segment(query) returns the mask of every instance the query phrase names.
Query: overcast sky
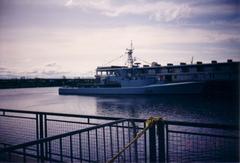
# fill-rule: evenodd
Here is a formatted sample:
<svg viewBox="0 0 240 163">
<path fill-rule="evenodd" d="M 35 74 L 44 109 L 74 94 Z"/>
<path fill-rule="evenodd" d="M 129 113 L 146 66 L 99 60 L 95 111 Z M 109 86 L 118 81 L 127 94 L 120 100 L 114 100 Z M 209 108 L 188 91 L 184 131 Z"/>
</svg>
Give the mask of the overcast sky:
<svg viewBox="0 0 240 163">
<path fill-rule="evenodd" d="M 240 0 L 0 0 L 0 78 L 7 77 L 23 76 L 40 77 L 84 76 L 89 75 L 93 72 L 97 66 L 101 66 L 118 57 L 125 53 L 125 49 L 130 46 L 130 41 L 133 40 L 134 52 L 135 57 L 150 63 L 155 61 L 163 65 L 170 63 L 178 64 L 180 62 L 185 62 L 190 63 L 192 57 L 194 57 L 194 61 L 210 62 L 212 60 L 217 60 L 222 63 L 228 59 L 240 61 Z M 126 56 L 111 64 L 125 64 Z"/>
</svg>

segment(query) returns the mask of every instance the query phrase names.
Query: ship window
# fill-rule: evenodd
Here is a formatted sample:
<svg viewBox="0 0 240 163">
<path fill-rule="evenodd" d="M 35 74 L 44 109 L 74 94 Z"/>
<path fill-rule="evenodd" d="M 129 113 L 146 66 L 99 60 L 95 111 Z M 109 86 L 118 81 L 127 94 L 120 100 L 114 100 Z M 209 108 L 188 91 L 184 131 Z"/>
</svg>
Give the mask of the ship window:
<svg viewBox="0 0 240 163">
<path fill-rule="evenodd" d="M 182 67 L 182 72 L 189 72 L 189 68 L 187 67 Z"/>
<path fill-rule="evenodd" d="M 148 74 L 153 75 L 155 74 L 155 70 L 151 69 L 149 69 Z"/>
<path fill-rule="evenodd" d="M 119 72 L 115 72 L 116 77 L 117 76 L 120 76 Z"/>
<path fill-rule="evenodd" d="M 171 69 L 170 67 L 168 70 L 168 73 L 172 73 L 173 71 L 172 67 Z"/>
<path fill-rule="evenodd" d="M 141 73 L 144 74 L 145 72 L 145 70 L 143 69 L 141 69 Z"/>
<path fill-rule="evenodd" d="M 214 69 L 216 71 L 220 71 L 222 69 L 218 66 L 215 66 Z"/>
<path fill-rule="evenodd" d="M 149 72 L 148 71 L 147 69 L 143 69 L 143 73 L 145 74 Z"/>
<path fill-rule="evenodd" d="M 155 69 L 156 74 L 157 73 L 161 73 L 161 70 L 159 69 Z"/>
<path fill-rule="evenodd" d="M 102 71 L 102 75 L 106 75 L 107 73 L 104 71 Z"/>
<path fill-rule="evenodd" d="M 172 80 L 172 76 L 170 75 L 166 75 L 165 77 L 166 81 L 171 82 Z"/>
<path fill-rule="evenodd" d="M 198 75 L 196 74 L 194 74 L 193 77 L 194 79 L 198 79 Z"/>
<path fill-rule="evenodd" d="M 160 80 L 165 80 L 165 76 L 164 75 L 160 75 Z"/>
<path fill-rule="evenodd" d="M 202 66 L 198 66 L 197 68 L 197 72 L 202 72 L 203 71 L 203 67 Z"/>
</svg>

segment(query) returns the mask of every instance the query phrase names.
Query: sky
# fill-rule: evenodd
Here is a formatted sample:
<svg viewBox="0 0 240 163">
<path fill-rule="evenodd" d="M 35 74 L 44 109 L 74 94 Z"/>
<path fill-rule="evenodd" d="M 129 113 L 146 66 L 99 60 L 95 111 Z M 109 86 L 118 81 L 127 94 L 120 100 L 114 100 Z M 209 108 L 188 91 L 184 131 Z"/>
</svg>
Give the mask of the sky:
<svg viewBox="0 0 240 163">
<path fill-rule="evenodd" d="M 134 50 L 133 56 L 143 64 L 155 62 L 165 65 L 168 63 L 178 64 L 182 62 L 190 63 L 193 56 L 194 62 L 201 61 L 208 63 L 215 59 L 219 62 L 224 62 L 228 59 L 232 59 L 240 62 L 240 0 L 0 0 L 0 78 L 14 78 L 23 76 L 30 77 L 56 78 L 65 76 L 68 77 L 85 77 L 93 75 L 97 66 L 121 65 L 125 65 L 127 59 L 125 53 L 132 39 Z M 116 62 L 114 58 L 119 58 Z"/>
</svg>

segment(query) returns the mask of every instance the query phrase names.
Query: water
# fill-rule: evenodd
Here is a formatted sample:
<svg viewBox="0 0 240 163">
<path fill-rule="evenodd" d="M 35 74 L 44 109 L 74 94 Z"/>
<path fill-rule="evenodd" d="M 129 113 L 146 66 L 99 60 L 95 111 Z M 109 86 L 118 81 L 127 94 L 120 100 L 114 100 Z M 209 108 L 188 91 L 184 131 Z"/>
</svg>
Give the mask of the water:
<svg viewBox="0 0 240 163">
<path fill-rule="evenodd" d="M 58 95 L 58 88 L 26 88 L 22 89 L 4 89 L 0 90 L 0 107 L 2 108 L 22 110 L 50 112 L 67 113 L 90 115 L 96 115 L 116 117 L 124 117 L 147 118 L 151 116 L 160 116 L 166 120 L 182 121 L 206 123 L 235 124 L 237 124 L 239 119 L 239 103 L 237 99 L 226 98 L 222 97 L 215 98 L 198 96 L 180 95 L 175 95 L 135 96 L 93 96 L 76 96 L 70 95 L 66 96 Z"/>
<path fill-rule="evenodd" d="M 151 116 L 160 116 L 167 120 L 207 123 L 232 124 L 237 124 L 239 117 L 239 109 L 238 100 L 222 98 L 215 98 L 198 96 L 174 95 L 142 96 L 72 96 L 62 96 L 58 95 L 58 88 L 29 88 L 25 89 L 8 89 L 0 90 L 0 108 L 35 111 L 65 113 L 122 117 L 147 118 Z M 170 161 L 177 162 L 179 159 L 187 162 L 196 161 L 205 162 L 203 161 L 234 160 L 238 154 L 238 144 L 235 139 L 224 139 L 221 137 L 214 137 L 168 132 L 168 154 Z M 18 144 L 36 139 L 35 124 L 35 119 L 26 119 L 2 117 L 0 124 L 0 143 L 12 144 Z M 80 124 L 61 122 L 47 121 L 47 130 L 48 136 L 55 135 L 79 129 L 84 126 Z M 82 144 L 83 158 L 88 159 L 88 149 L 91 149 L 92 157 L 96 155 L 95 146 L 95 130 L 90 132 L 91 141 L 87 139 L 88 131 L 81 135 Z M 169 126 L 169 130 L 188 131 L 199 133 L 209 133 L 220 134 L 219 130 L 174 126 Z M 117 143 L 122 144 L 121 148 L 123 148 L 122 137 L 121 129 L 118 128 L 119 134 L 119 141 L 116 137 L 116 132 L 112 129 L 113 144 L 116 144 L 112 148 L 117 152 Z M 78 134 L 73 136 L 73 155 L 78 157 L 80 148 L 78 150 L 79 139 Z M 100 152 L 99 157 L 103 157 L 102 147 L 103 141 L 102 128 L 98 130 L 98 141 Z M 63 138 L 64 154 L 70 157 L 69 153 L 70 149 L 69 138 Z M 110 131 L 107 132 L 107 128 L 104 128 L 107 145 L 106 152 L 110 157 Z M 52 143 L 52 148 L 55 153 L 59 153 L 59 139 Z M 143 147 L 143 139 L 138 139 L 142 141 L 138 146 L 140 151 Z M 124 134 L 126 142 L 130 139 Z M 145 156 L 140 152 L 138 158 Z M 237 133 L 227 133 L 233 135 Z M 222 134 L 227 134 L 224 131 Z M 122 130 L 126 132 L 129 130 Z"/>
</svg>

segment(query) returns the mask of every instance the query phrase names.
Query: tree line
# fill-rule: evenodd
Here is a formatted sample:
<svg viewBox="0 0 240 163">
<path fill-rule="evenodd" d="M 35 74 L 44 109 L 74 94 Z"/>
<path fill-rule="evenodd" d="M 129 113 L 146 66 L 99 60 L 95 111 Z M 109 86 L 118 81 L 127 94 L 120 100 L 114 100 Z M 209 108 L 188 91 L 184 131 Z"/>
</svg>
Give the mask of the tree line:
<svg viewBox="0 0 240 163">
<path fill-rule="evenodd" d="M 56 79 L 51 79 L 39 78 L 29 79 L 22 77 L 19 79 L 0 79 L 0 89 L 13 88 L 23 88 L 42 87 L 56 87 L 65 86 L 78 87 L 84 85 L 88 85 L 96 83 L 95 79 L 79 79 L 81 78 L 73 79 L 62 78 Z"/>
</svg>

